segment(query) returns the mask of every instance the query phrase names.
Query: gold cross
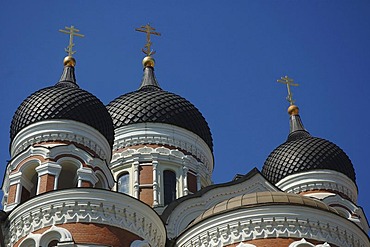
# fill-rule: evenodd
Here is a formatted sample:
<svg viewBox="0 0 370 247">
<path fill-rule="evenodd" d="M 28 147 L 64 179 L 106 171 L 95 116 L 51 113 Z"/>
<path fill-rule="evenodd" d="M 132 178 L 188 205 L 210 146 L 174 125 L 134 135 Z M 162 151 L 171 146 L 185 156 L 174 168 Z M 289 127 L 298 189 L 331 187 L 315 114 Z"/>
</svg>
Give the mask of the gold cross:
<svg viewBox="0 0 370 247">
<path fill-rule="evenodd" d="M 276 81 L 287 85 L 288 95 L 286 98 L 289 103 L 290 101 L 290 105 L 293 105 L 295 101 L 294 101 L 292 97 L 293 97 L 293 94 L 291 92 L 290 86 L 299 86 L 299 84 L 293 84 L 294 80 L 290 78 L 288 76 L 282 77 L 281 78 Z"/>
<path fill-rule="evenodd" d="M 84 35 L 77 33 L 81 30 L 76 29 L 75 27 L 71 25 L 71 27 L 65 27 L 66 30 L 62 29 L 58 30 L 61 32 L 67 34 L 69 34 L 70 38 L 69 40 L 69 44 L 65 50 L 68 54 L 68 56 L 72 56 L 76 51 L 73 51 L 73 48 L 75 44 L 73 42 L 73 37 L 75 36 L 80 37 L 84 37 Z"/>
<path fill-rule="evenodd" d="M 148 56 L 154 55 L 155 53 L 155 51 L 151 50 L 151 47 L 152 43 L 150 39 L 150 35 L 152 34 L 154 35 L 161 36 L 161 34 L 157 32 L 154 32 L 156 29 L 150 26 L 150 24 L 148 24 L 144 26 L 139 27 L 141 28 L 139 28 L 134 29 L 137 31 L 146 33 L 146 40 L 147 42 L 143 49 L 142 48 L 143 53 L 147 55 Z M 145 48 L 147 49 L 144 49 Z"/>
</svg>

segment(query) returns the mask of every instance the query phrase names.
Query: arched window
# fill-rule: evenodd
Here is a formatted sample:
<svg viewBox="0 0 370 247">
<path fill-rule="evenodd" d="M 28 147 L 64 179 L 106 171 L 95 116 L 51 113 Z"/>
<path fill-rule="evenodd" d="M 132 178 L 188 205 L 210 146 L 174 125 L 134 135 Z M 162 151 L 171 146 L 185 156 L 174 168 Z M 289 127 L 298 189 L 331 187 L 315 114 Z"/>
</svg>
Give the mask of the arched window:
<svg viewBox="0 0 370 247">
<path fill-rule="evenodd" d="M 37 191 L 38 179 L 38 175 L 39 174 L 35 173 L 32 178 L 31 181 L 32 185 L 33 185 L 30 192 L 30 198 L 36 196 Z"/>
<path fill-rule="evenodd" d="M 62 168 L 62 169 L 59 176 L 58 183 L 58 189 L 62 189 L 71 188 L 77 187 L 77 166 L 71 163 L 68 163 L 66 162 L 61 164 Z"/>
<path fill-rule="evenodd" d="M 167 205 L 176 199 L 176 176 L 175 172 L 169 170 L 165 170 L 163 173 L 164 189 L 164 205 Z"/>
<path fill-rule="evenodd" d="M 118 177 L 118 182 L 117 191 L 123 193 L 129 194 L 130 190 L 130 185 L 129 187 L 130 181 L 130 177 L 128 172 L 124 172 L 126 173 L 121 174 L 119 178 Z"/>
<path fill-rule="evenodd" d="M 47 247 L 54 247 L 58 246 L 59 241 L 57 240 L 52 240 L 48 245 Z"/>
<path fill-rule="evenodd" d="M 32 163 L 34 162 L 26 164 L 22 168 L 22 177 L 24 180 L 23 184 L 22 182 L 21 200 L 19 201 L 23 202 L 36 195 L 37 188 L 38 182 L 38 175 L 36 171 L 36 167 L 40 164 L 36 163 Z"/>
</svg>

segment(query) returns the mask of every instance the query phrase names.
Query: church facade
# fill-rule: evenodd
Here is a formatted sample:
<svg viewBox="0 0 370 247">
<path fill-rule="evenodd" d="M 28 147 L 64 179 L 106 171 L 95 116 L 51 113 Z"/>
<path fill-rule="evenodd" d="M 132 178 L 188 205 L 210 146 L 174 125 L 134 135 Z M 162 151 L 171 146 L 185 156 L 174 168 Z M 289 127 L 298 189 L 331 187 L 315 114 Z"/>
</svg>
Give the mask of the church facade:
<svg viewBox="0 0 370 247">
<path fill-rule="evenodd" d="M 95 96 L 79 87 L 75 77 L 75 62 L 71 45 L 69 55 L 65 58 L 63 71 L 60 79 L 56 84 L 36 91 L 23 101 L 15 112 L 11 125 L 10 138 L 11 161 L 7 164 L 2 188 L 4 195 L 2 199 L 3 209 L 0 213 L 0 245 L 6 247 L 54 246 L 77 247 L 87 246 L 96 247 L 120 246 L 141 247 L 207 246 L 262 247 L 267 246 L 290 247 L 369 247 L 368 224 L 365 213 L 357 203 L 358 191 L 354 167 L 346 153 L 334 143 L 311 135 L 303 126 L 298 107 L 292 104 L 288 110 L 290 117 L 290 132 L 287 139 L 268 156 L 261 171 L 255 168 L 244 175 L 236 175 L 232 181 L 222 184 L 213 184 L 211 179 L 214 165 L 213 140 L 207 121 L 193 104 L 179 95 L 163 90 L 157 82 L 154 72 L 155 63 L 150 46 L 150 37 L 147 43 L 142 82 L 136 91 L 124 94 L 113 100 L 106 106 Z M 157 34 L 148 24 L 140 29 L 148 34 Z M 79 32 L 72 26 L 67 32 L 72 36 Z M 281 81 L 289 86 L 290 80 L 286 77 Z"/>
</svg>

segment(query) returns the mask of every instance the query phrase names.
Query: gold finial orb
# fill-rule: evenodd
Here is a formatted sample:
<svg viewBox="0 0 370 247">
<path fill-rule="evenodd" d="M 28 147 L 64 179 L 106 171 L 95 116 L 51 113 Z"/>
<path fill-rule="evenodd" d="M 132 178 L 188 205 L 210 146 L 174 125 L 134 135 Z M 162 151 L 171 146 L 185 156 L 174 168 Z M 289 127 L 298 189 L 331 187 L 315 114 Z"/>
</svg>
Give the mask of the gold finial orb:
<svg viewBox="0 0 370 247">
<path fill-rule="evenodd" d="M 144 67 L 154 67 L 155 63 L 155 62 L 154 58 L 150 56 L 146 56 L 143 60 L 142 63 Z"/>
<path fill-rule="evenodd" d="M 76 60 L 71 56 L 66 56 L 63 61 L 64 66 L 69 66 L 74 67 L 76 63 Z"/>
<path fill-rule="evenodd" d="M 288 109 L 288 112 L 290 116 L 293 116 L 294 114 L 294 116 L 299 114 L 299 108 L 295 105 L 290 105 Z"/>
</svg>

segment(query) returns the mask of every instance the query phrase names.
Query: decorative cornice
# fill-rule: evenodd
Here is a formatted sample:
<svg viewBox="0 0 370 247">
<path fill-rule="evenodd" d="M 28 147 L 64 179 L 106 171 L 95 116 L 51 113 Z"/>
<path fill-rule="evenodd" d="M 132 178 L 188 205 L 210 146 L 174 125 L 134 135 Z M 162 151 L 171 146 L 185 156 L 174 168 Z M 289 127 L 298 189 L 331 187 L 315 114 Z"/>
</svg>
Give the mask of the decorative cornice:
<svg viewBox="0 0 370 247">
<path fill-rule="evenodd" d="M 109 165 L 110 169 L 114 172 L 120 172 L 124 168 L 126 163 L 130 167 L 134 159 L 140 162 L 147 162 L 152 163 L 154 159 L 155 161 L 160 163 L 164 161 L 168 163 L 174 163 L 179 166 L 183 166 L 185 162 L 187 164 L 187 168 L 196 172 L 202 176 L 207 182 L 206 186 L 212 183 L 211 179 L 212 173 L 204 164 L 196 160 L 193 156 L 184 154 L 184 153 L 178 150 L 175 150 L 164 147 L 160 147 L 154 148 L 145 146 L 138 149 L 134 149 L 128 148 L 120 152 L 116 152 L 113 156 L 112 161 Z"/>
<path fill-rule="evenodd" d="M 366 232 L 370 231 L 369 230 L 369 225 L 365 214 L 362 208 L 356 205 L 350 201 L 341 197 L 342 196 L 336 195 L 332 195 L 322 199 L 323 202 L 327 204 L 327 205 L 336 209 L 339 213 L 345 211 L 345 217 L 344 214 L 342 216 L 355 223 L 360 227 Z"/>
<path fill-rule="evenodd" d="M 315 245 L 309 242 L 303 238 L 301 240 L 293 242 L 293 243 L 288 246 L 291 247 L 298 247 L 302 246 L 311 247 L 330 247 L 330 245 L 329 244 L 325 242 L 324 244 Z"/>
<path fill-rule="evenodd" d="M 355 204 L 357 201 L 357 188 L 353 181 L 343 174 L 332 170 L 316 170 L 312 171 L 308 171 L 294 174 L 290 175 L 279 181 L 276 185 L 278 187 L 282 190 L 289 193 L 294 193 L 298 194 L 304 192 L 312 190 L 322 190 L 333 191 L 341 193 L 345 195 L 351 199 Z"/>
<path fill-rule="evenodd" d="M 359 228 L 352 223 L 336 214 L 314 208 L 291 205 L 281 205 L 268 204 L 260 206 L 241 208 L 211 217 L 192 226 L 179 236 L 176 242 L 177 246 L 187 247 L 200 246 L 223 246 L 255 239 L 278 238 L 302 238 L 313 239 L 343 247 L 367 247 L 369 243 L 367 235 Z"/>
<path fill-rule="evenodd" d="M 11 246 L 20 239 L 27 236 L 37 230 L 55 225 L 61 225 L 67 223 L 73 223 L 77 222 L 84 223 L 111 225 L 134 233 L 149 242 L 150 246 L 165 246 L 166 238 L 166 230 L 159 216 L 147 205 L 129 196 L 119 193 L 104 190 L 88 188 L 80 188 L 76 189 L 69 189 L 50 192 L 37 196 L 20 205 L 13 210 L 8 217 L 8 222 L 6 231 L 8 232 L 6 242 Z"/>
<path fill-rule="evenodd" d="M 139 123 L 137 124 L 132 124 L 115 129 L 115 139 L 113 147 L 113 150 L 116 150 L 131 146 L 143 144 L 159 144 L 173 146 L 186 151 L 190 153 L 201 161 L 211 173 L 213 170 L 213 156 L 212 152 L 206 143 L 197 135 L 185 129 L 172 125 L 160 123 Z"/>
<path fill-rule="evenodd" d="M 21 163 L 27 160 L 27 162 L 31 162 L 35 161 L 41 165 L 45 162 L 40 160 L 36 157 L 41 157 L 49 163 L 51 162 L 57 164 L 62 161 L 66 159 L 72 159 L 79 163 L 81 162 L 73 157 L 77 157 L 84 163 L 89 167 L 91 167 L 95 170 L 96 167 L 99 167 L 106 177 L 111 188 L 114 184 L 114 182 L 112 174 L 105 161 L 99 158 L 96 158 L 84 150 L 79 148 L 72 144 L 68 145 L 61 145 L 55 146 L 48 148 L 41 146 L 35 147 L 31 146 L 26 150 L 25 150 L 10 161 L 7 167 L 7 174 L 17 169 L 22 169 L 24 165 Z M 19 164 L 22 164 L 22 167 L 18 168 Z M 31 157 L 35 157 L 34 159 L 30 159 Z"/>
<path fill-rule="evenodd" d="M 217 185 L 211 190 L 206 192 L 200 191 L 196 194 L 190 195 L 188 200 L 185 196 L 179 205 L 175 207 L 166 220 L 168 238 L 171 239 L 175 238 L 180 235 L 191 222 L 209 208 L 220 202 L 230 199 L 230 198 L 244 194 L 265 191 L 278 191 L 277 188 L 272 185 L 259 173 L 244 181 L 241 178 L 238 183 L 227 186 Z M 201 196 L 196 196 L 197 194 L 201 194 Z"/>
<path fill-rule="evenodd" d="M 30 146 L 35 144 L 44 142 L 67 141 L 80 144 L 95 152 L 99 157 L 108 161 L 109 162 L 111 158 L 111 149 L 109 143 L 101 133 L 88 125 L 72 120 L 47 120 L 43 121 L 37 122 L 30 125 L 20 131 L 13 140 L 10 151 L 13 158 L 19 153 L 26 149 Z"/>
</svg>

